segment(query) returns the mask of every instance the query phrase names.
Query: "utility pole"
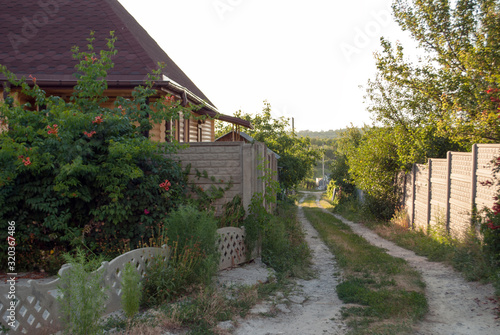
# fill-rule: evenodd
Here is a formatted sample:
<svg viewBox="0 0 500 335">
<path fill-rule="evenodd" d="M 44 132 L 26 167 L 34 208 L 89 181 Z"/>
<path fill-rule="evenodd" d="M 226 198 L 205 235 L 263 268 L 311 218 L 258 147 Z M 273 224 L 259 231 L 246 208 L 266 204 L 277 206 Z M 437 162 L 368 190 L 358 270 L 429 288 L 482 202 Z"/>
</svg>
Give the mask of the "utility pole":
<svg viewBox="0 0 500 335">
<path fill-rule="evenodd" d="M 324 161 L 325 157 L 324 144 L 323 145 L 323 149 L 322 166 L 322 171 L 323 185 L 326 186 L 325 172 L 324 167 Z"/>
</svg>

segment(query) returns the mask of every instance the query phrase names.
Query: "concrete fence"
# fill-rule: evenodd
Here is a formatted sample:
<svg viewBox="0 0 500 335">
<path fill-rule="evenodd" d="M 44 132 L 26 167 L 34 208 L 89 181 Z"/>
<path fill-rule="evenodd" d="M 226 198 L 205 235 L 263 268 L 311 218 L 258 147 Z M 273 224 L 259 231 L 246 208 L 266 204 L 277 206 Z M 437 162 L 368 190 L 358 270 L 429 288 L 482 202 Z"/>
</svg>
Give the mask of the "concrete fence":
<svg viewBox="0 0 500 335">
<path fill-rule="evenodd" d="M 453 237 L 461 238 L 471 226 L 471 215 L 477 210 L 493 206 L 496 188 L 481 184 L 486 181 L 493 181 L 492 166 L 491 161 L 500 155 L 500 144 L 474 144 L 470 153 L 458 152 L 448 152 L 446 159 L 429 159 L 427 164 L 414 164 L 412 172 L 404 177 L 403 202 L 407 211 L 410 224 L 415 228 L 425 230 L 440 223 L 444 224 Z"/>
<path fill-rule="evenodd" d="M 271 173 L 271 178 L 277 181 L 277 160 L 275 154 L 269 151 L 264 143 L 259 142 L 249 143 L 235 141 L 237 142 L 201 142 L 189 143 L 189 147 L 182 150 L 173 156 L 185 167 L 190 163 L 191 169 L 188 182 L 207 190 L 212 186 L 220 187 L 222 182 L 227 183 L 231 181 L 233 185 L 215 204 L 217 213 L 220 214 L 223 205 L 232 200 L 237 194 L 241 197 L 245 210 L 249 206 L 254 193 L 265 192 L 265 175 Z M 199 178 L 195 175 L 197 171 L 202 173 L 206 171 L 208 178 Z M 270 204 L 265 204 L 269 208 Z"/>
<path fill-rule="evenodd" d="M 42 283 L 30 279 L 26 285 L 15 285 L 13 290 L 15 294 L 15 299 L 9 296 L 10 285 L 6 286 L 0 286 L 0 314 L 2 318 L 2 324 L 7 325 L 13 320 L 14 326 L 7 334 L 12 335 L 22 334 L 37 335 L 54 334 L 63 328 L 60 321 L 59 304 L 56 298 L 61 295 L 60 286 L 62 281 L 58 278 L 50 282 Z M 144 248 L 133 250 L 121 255 L 109 262 L 103 262 L 101 266 L 97 271 L 103 271 L 103 286 L 109 288 L 105 312 L 107 314 L 117 311 L 122 308 L 121 303 L 122 288 L 121 284 L 123 269 L 127 263 L 131 263 L 139 274 L 144 277 L 151 258 L 155 256 L 169 257 L 169 248 Z M 218 229 L 219 238 L 218 242 L 220 255 L 219 270 L 223 270 L 247 262 L 245 244 L 245 229 L 231 227 Z M 58 272 L 59 277 L 65 276 L 71 267 L 65 264 Z M 15 304 L 13 311 L 11 307 L 12 300 Z M 253 252 L 252 257 L 258 256 Z"/>
</svg>

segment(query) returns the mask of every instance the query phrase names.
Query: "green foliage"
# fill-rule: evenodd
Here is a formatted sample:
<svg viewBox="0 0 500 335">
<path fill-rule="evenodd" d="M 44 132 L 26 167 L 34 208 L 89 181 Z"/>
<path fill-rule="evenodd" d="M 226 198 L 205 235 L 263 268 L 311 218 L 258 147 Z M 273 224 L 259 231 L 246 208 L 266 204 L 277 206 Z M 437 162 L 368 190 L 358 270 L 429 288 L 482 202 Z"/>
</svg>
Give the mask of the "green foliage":
<svg viewBox="0 0 500 335">
<path fill-rule="evenodd" d="M 275 172 L 265 167 L 264 162 L 261 162 L 257 168 L 263 172 L 259 179 L 263 182 L 264 186 L 263 192 L 258 192 L 253 194 L 248 210 L 248 215 L 243 222 L 246 232 L 245 242 L 248 257 L 252 254 L 252 251 L 257 245 L 268 228 L 272 216 L 270 212 L 276 203 L 276 195 L 280 189 L 279 184 L 275 179 Z"/>
<path fill-rule="evenodd" d="M 181 295 L 191 286 L 197 284 L 209 284 L 218 269 L 219 256 L 217 248 L 217 222 L 211 213 L 198 210 L 191 206 L 182 206 L 176 210 L 171 212 L 167 219 L 161 235 L 161 240 L 166 242 L 170 249 L 170 257 L 155 257 L 148 267 L 144 284 L 143 304 L 147 306 L 155 306 L 171 300 Z"/>
<path fill-rule="evenodd" d="M 181 294 L 185 293 L 189 285 L 193 283 L 195 270 L 203 258 L 198 245 L 192 247 L 187 244 L 182 250 L 176 241 L 170 245 L 170 255 L 166 258 L 159 256 L 153 257 L 149 263 L 143 285 L 144 285 L 142 304 L 147 307 L 158 306 L 180 296 Z"/>
<path fill-rule="evenodd" d="M 340 134 L 345 130 L 343 129 L 339 129 L 333 130 L 331 129 L 327 131 L 313 131 L 307 130 L 297 131 L 297 135 L 303 137 L 307 137 L 311 138 L 312 143 L 318 145 L 325 142 L 326 141 L 337 138 L 341 135 Z"/>
<path fill-rule="evenodd" d="M 0 217 L 3 225 L 9 220 L 19 221 L 15 235 L 19 241 L 19 264 L 34 264 L 41 251 L 55 250 L 59 252 L 69 249 L 71 244 L 85 244 L 94 251 L 114 255 L 121 244 L 136 246 L 141 238 L 147 239 L 152 227 L 160 224 L 165 214 L 185 200 L 187 178 L 179 163 L 163 155 L 177 149 L 174 145 L 161 147 L 144 136 L 151 128 L 153 122 L 178 118 L 180 111 L 189 116 L 190 111 L 171 99 L 159 99 L 152 82 L 160 72 L 155 70 L 146 85 L 134 88 L 131 99 L 118 98 L 113 108 L 105 108 L 100 105 L 108 99 L 102 94 L 106 88 L 106 73 L 113 65 L 111 59 L 115 52 L 113 34 L 108 42 L 108 49 L 96 54 L 91 46 L 95 38 L 89 37 L 88 52 L 80 52 L 77 48 L 73 49 L 74 58 L 78 60 L 76 77 L 78 81 L 69 102 L 57 96 L 47 96 L 34 79 L 30 86 L 24 79 L 19 80 L 4 67 L 0 65 L 0 72 L 10 79 L 12 89 L 19 88 L 30 102 L 20 106 L 7 102 L 0 102 L 0 120 L 8 123 L 10 130 L 0 133 Z M 8 230 L 2 229 L 1 237 Z"/>
<path fill-rule="evenodd" d="M 330 165 L 330 180 L 334 182 L 337 188 L 342 188 L 345 193 L 350 194 L 354 193 L 354 181 L 349 170 L 348 157 L 353 155 L 358 147 L 362 137 L 362 132 L 359 128 L 350 127 L 340 133 L 338 139 L 334 142 L 333 153 L 334 157 Z"/>
<path fill-rule="evenodd" d="M 77 248 L 74 257 L 70 254 L 64 254 L 63 257 L 70 266 L 63 274 L 60 278 L 61 284 L 59 288 L 62 294 L 56 298 L 60 304 L 61 320 L 65 327 L 65 334 L 75 334 L 86 335 L 101 334 L 100 319 L 104 311 L 107 298 L 106 288 L 101 287 L 104 273 L 95 269 L 101 264 L 101 259 L 95 258 L 88 258 L 80 248 Z"/>
<path fill-rule="evenodd" d="M 125 314 L 128 318 L 132 318 L 139 310 L 140 303 L 142 292 L 141 276 L 134 267 L 131 263 L 127 263 L 124 268 L 122 274 L 122 298 L 121 296 L 122 306 Z"/>
<path fill-rule="evenodd" d="M 273 217 L 264 233 L 262 240 L 262 261 L 276 271 L 278 279 L 281 279 L 290 276 L 294 277 L 305 278 L 310 275 L 308 268 L 310 264 L 311 256 L 311 252 L 307 244 L 304 239 L 304 233 L 297 218 L 295 205 L 291 204 L 281 203 L 278 208 L 277 215 Z"/>
<path fill-rule="evenodd" d="M 204 256 L 196 265 L 193 272 L 194 282 L 209 283 L 211 279 L 217 269 L 219 258 L 217 242 L 218 238 L 217 231 L 217 221 L 211 212 L 201 211 L 191 206 L 180 206 L 179 208 L 171 212 L 166 219 L 165 227 L 163 234 L 170 243 L 176 243 L 180 253 L 187 248 L 191 248 Z"/>
<path fill-rule="evenodd" d="M 376 78 L 368 82 L 365 98 L 369 104 L 368 110 L 373 114 L 375 122 L 374 127 L 366 128 L 362 137 L 357 139 L 351 138 L 352 146 L 346 150 L 338 150 L 343 156 L 339 155 L 332 165 L 332 179 L 339 184 L 344 181 L 354 184 L 368 195 L 368 207 L 373 208 L 380 218 L 389 219 L 396 205 L 399 190 L 395 186 L 395 176 L 401 170 L 408 171 L 414 163 L 425 163 L 428 158 L 445 158 L 447 151 L 469 151 L 473 143 L 494 143 L 500 141 L 500 73 L 497 64 L 500 60 L 498 49 L 500 32 L 499 5 L 497 1 L 468 1 L 396 0 L 392 6 L 395 20 L 418 44 L 421 55 L 418 60 L 407 57 L 404 47 L 399 43 L 393 44 L 382 37 L 381 42 L 383 50 L 375 55 L 378 72 Z"/>
<path fill-rule="evenodd" d="M 215 202 L 223 197 L 226 191 L 230 190 L 233 185 L 232 177 L 227 183 L 222 179 L 218 180 L 213 176 L 209 176 L 207 170 L 199 171 L 197 168 L 195 172 L 195 177 L 198 181 L 202 179 L 209 180 L 210 185 L 208 189 L 204 189 L 194 183 L 190 184 L 190 189 L 191 193 L 188 195 L 189 203 L 191 204 L 200 210 L 215 211 Z M 186 176 L 191 171 L 191 165 L 189 164 L 186 170 Z"/>
<path fill-rule="evenodd" d="M 400 43 L 392 44 L 385 39 L 381 39 L 383 51 L 375 55 L 378 72 L 376 79 L 368 83 L 367 98 L 371 103 L 370 109 L 377 121 L 401 133 L 398 145 L 398 149 L 402 161 L 411 162 L 420 162 L 428 157 L 441 157 L 446 150 L 455 149 L 467 150 L 473 143 L 492 143 L 500 141 L 499 97 L 500 73 L 497 64 L 500 58 L 498 51 L 500 31 L 500 22 L 498 18 L 499 5 L 497 1 L 436 1 L 396 0 L 393 5 L 393 12 L 396 21 L 418 44 L 421 55 L 417 61 L 412 62 L 406 55 L 403 47 Z"/>
<path fill-rule="evenodd" d="M 220 219 L 219 228 L 228 227 L 242 227 L 246 213 L 240 195 L 236 195 L 231 201 L 223 205 L 223 209 L 224 213 L 221 215 Z"/>
</svg>

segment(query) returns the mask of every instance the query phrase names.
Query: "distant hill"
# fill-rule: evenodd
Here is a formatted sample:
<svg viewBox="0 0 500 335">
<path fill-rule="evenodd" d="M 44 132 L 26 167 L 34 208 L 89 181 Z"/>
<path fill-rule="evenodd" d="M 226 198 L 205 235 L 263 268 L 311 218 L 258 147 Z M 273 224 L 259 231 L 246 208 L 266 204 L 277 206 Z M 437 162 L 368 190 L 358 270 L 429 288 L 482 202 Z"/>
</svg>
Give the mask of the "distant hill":
<svg viewBox="0 0 500 335">
<path fill-rule="evenodd" d="M 346 129 L 336 129 L 338 130 L 318 131 L 313 131 L 307 130 L 299 131 L 298 130 L 297 135 L 304 137 L 309 136 L 312 140 L 313 138 L 324 139 L 334 139 L 340 137 L 340 134 Z"/>
</svg>

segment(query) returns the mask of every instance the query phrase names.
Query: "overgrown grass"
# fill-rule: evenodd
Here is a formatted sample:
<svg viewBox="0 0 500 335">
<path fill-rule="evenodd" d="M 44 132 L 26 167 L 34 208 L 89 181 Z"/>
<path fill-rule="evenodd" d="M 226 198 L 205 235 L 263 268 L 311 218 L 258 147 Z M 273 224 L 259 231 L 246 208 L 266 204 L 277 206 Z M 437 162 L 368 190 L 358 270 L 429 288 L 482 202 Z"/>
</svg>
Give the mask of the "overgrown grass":
<svg viewBox="0 0 500 335">
<path fill-rule="evenodd" d="M 297 217 L 297 207 L 291 202 L 280 202 L 275 215 L 268 224 L 263 235 L 262 242 L 262 258 L 263 262 L 275 270 L 279 280 L 289 277 L 303 278 L 307 278 L 311 276 L 311 252 L 304 238 L 304 232 L 300 223 Z"/>
<path fill-rule="evenodd" d="M 189 334 L 227 334 L 228 332 L 217 328 L 218 322 L 233 320 L 238 317 L 245 317 L 256 303 L 271 296 L 278 291 L 286 295 L 292 288 L 290 279 L 295 277 L 306 278 L 311 276 L 311 253 L 304 239 L 304 233 L 297 217 L 297 208 L 292 201 L 279 202 L 275 215 L 271 216 L 262 237 L 262 260 L 276 271 L 276 279 L 268 283 L 251 286 L 241 286 L 218 288 L 213 284 L 208 284 L 204 281 L 200 281 L 195 285 L 189 284 L 183 285 L 183 290 L 172 290 L 172 292 L 182 291 L 183 295 L 172 295 L 167 299 L 161 299 L 161 304 L 153 304 L 156 309 L 150 309 L 145 313 L 139 314 L 130 320 L 114 319 L 109 319 L 104 329 L 118 328 L 124 334 L 163 334 L 165 330 L 172 331 L 183 331 Z M 179 280 L 172 272 L 165 276 L 161 276 L 155 281 L 153 286 L 162 289 L 170 288 L 169 284 L 173 277 Z M 168 267 L 162 266 L 163 272 L 168 272 Z M 148 275 L 150 282 L 152 277 Z"/>
<path fill-rule="evenodd" d="M 317 207 L 312 197 L 305 200 L 304 212 L 307 218 L 318 231 L 323 240 L 334 254 L 343 273 L 343 282 L 336 287 L 340 299 L 351 305 L 343 309 L 342 314 L 351 328 L 351 334 L 400 334 L 411 333 L 413 323 L 422 318 L 427 311 L 428 307 L 424 292 L 425 285 L 422 280 L 420 274 L 409 266 L 405 260 L 388 255 L 383 249 L 374 246 L 358 235 L 352 232 L 350 227 Z"/>
<path fill-rule="evenodd" d="M 402 247 L 413 251 L 418 255 L 426 257 L 431 261 L 437 261 L 446 263 L 462 273 L 466 280 L 473 281 L 491 282 L 495 286 L 497 295 L 500 295 L 500 269 L 488 255 L 489 254 L 483 252 L 480 239 L 470 231 L 463 239 L 454 239 L 442 229 L 430 229 L 427 233 L 421 230 L 414 230 L 389 223 L 379 223 L 369 222 L 365 224 L 382 237 L 391 241 Z"/>
</svg>

